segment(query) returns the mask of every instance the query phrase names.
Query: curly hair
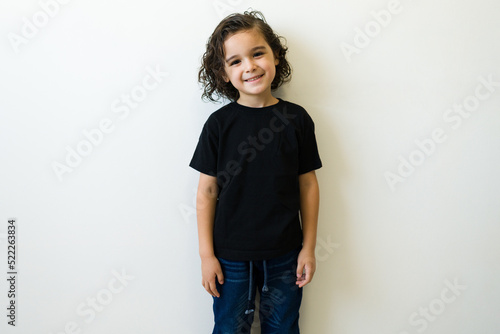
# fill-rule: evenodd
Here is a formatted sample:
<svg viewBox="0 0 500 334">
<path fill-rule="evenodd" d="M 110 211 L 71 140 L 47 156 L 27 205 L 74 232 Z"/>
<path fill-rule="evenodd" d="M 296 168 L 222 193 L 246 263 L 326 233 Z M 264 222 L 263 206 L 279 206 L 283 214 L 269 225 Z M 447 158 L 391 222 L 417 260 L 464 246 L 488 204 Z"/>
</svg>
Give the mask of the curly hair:
<svg viewBox="0 0 500 334">
<path fill-rule="evenodd" d="M 236 13 L 228 16 L 220 22 L 208 40 L 206 46 L 206 51 L 203 55 L 201 62 L 202 63 L 198 75 L 198 80 L 203 86 L 202 100 L 218 101 L 221 98 L 226 98 L 232 101 L 236 101 L 239 97 L 239 92 L 231 83 L 224 80 L 225 74 L 224 42 L 228 36 L 238 32 L 250 30 L 255 28 L 259 30 L 273 51 L 275 58 L 280 61 L 276 67 L 276 74 L 271 86 L 272 91 L 276 89 L 286 82 L 290 81 L 291 77 L 291 67 L 286 58 L 286 54 L 288 49 L 283 41 L 286 40 L 281 36 L 277 35 L 267 23 L 262 13 L 258 11 L 246 11 L 242 14 Z"/>
</svg>

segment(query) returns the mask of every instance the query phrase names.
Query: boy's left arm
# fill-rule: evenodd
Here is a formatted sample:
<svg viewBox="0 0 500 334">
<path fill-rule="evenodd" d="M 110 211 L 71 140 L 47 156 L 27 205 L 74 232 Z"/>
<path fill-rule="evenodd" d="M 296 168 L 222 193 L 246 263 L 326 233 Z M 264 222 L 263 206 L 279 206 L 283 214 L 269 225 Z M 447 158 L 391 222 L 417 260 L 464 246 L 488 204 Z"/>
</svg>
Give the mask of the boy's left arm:
<svg viewBox="0 0 500 334">
<path fill-rule="evenodd" d="M 316 262 L 315 255 L 317 228 L 319 205 L 319 186 L 314 169 L 313 171 L 299 175 L 300 199 L 300 210 L 303 234 L 303 247 L 298 256 L 297 271 L 297 279 L 296 283 L 300 288 L 311 282 L 316 269 Z"/>
</svg>

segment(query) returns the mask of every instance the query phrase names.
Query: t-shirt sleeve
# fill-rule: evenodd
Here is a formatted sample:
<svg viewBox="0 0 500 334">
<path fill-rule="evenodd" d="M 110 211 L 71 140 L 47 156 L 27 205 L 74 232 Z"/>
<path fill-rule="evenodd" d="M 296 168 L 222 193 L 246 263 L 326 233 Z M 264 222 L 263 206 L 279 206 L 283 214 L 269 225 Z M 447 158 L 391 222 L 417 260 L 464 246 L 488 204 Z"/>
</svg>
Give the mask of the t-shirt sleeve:
<svg viewBox="0 0 500 334">
<path fill-rule="evenodd" d="M 301 137 L 299 147 L 299 175 L 318 169 L 322 167 L 322 163 L 320 158 L 316 139 L 315 134 L 315 126 L 313 121 L 309 114 L 305 111 L 301 132 Z"/>
<path fill-rule="evenodd" d="M 218 155 L 218 126 L 214 117 L 209 117 L 204 125 L 196 148 L 189 166 L 202 173 L 213 176 L 216 176 Z"/>
</svg>

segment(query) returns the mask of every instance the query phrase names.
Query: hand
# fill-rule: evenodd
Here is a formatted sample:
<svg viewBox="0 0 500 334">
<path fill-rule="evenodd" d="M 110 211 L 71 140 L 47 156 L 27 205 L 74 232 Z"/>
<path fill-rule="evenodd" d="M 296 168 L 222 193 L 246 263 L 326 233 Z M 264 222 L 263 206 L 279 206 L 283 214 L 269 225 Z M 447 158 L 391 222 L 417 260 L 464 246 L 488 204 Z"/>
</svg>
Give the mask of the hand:
<svg viewBox="0 0 500 334">
<path fill-rule="evenodd" d="M 202 268 L 202 284 L 207 292 L 211 295 L 215 297 L 221 297 L 216 287 L 216 278 L 220 284 L 224 284 L 224 278 L 220 264 L 218 260 L 214 255 L 210 257 L 202 258 L 201 262 Z"/>
<path fill-rule="evenodd" d="M 303 248 L 300 252 L 298 256 L 297 271 L 297 279 L 296 284 L 301 288 L 310 283 L 314 275 L 316 268 L 316 262 L 314 250 L 313 251 L 309 250 Z"/>
</svg>

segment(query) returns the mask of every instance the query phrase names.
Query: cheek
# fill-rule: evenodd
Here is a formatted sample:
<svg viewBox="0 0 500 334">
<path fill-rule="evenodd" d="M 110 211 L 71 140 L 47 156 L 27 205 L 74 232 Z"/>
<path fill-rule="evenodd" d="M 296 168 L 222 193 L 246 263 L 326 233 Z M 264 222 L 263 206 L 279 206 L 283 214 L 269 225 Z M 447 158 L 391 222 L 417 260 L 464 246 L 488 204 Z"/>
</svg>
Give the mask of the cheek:
<svg viewBox="0 0 500 334">
<path fill-rule="evenodd" d="M 235 71 L 227 68 L 225 70 L 225 76 L 224 80 L 227 82 L 231 81 L 235 76 Z"/>
<path fill-rule="evenodd" d="M 273 61 L 270 62 L 270 68 L 272 68 L 272 71 L 275 72 L 276 72 L 276 70 L 277 62 L 273 60 Z"/>
<path fill-rule="evenodd" d="M 275 76 L 277 71 L 276 66 L 277 65 L 272 64 L 275 66 L 272 66 L 272 70 L 271 70 L 273 74 L 273 76 Z"/>
</svg>

